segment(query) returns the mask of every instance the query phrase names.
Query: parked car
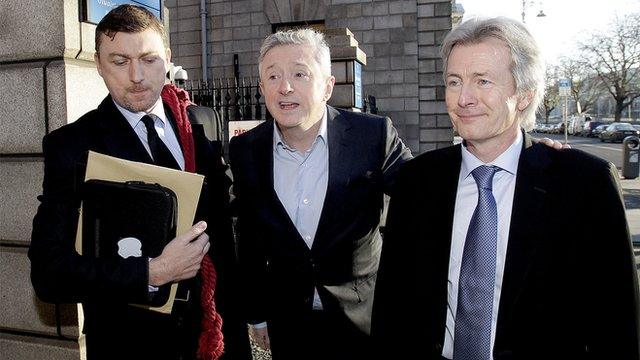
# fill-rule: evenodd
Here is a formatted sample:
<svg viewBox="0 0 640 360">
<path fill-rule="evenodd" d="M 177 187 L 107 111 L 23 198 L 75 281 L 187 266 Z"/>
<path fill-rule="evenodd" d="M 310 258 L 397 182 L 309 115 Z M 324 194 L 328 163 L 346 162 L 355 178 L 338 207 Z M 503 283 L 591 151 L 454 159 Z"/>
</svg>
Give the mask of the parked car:
<svg viewBox="0 0 640 360">
<path fill-rule="evenodd" d="M 554 124 L 552 129 L 551 129 L 550 133 L 557 134 L 564 134 L 565 130 L 565 126 L 564 122 L 561 122 Z"/>
<path fill-rule="evenodd" d="M 602 125 L 602 122 L 587 120 L 589 121 L 586 121 L 583 127 L 583 129 L 580 136 L 593 137 L 593 131 L 597 126 Z"/>
<path fill-rule="evenodd" d="M 616 141 L 622 142 L 623 139 L 628 136 L 636 136 L 640 135 L 640 131 L 634 128 L 631 124 L 627 123 L 615 123 L 610 125 L 604 130 L 600 133 L 599 137 L 602 142 L 607 141 L 618 142 Z"/>
<path fill-rule="evenodd" d="M 597 126 L 593 129 L 592 133 L 592 137 L 597 137 L 599 138 L 600 133 L 606 129 L 609 125 L 610 124 L 602 124 Z"/>
</svg>

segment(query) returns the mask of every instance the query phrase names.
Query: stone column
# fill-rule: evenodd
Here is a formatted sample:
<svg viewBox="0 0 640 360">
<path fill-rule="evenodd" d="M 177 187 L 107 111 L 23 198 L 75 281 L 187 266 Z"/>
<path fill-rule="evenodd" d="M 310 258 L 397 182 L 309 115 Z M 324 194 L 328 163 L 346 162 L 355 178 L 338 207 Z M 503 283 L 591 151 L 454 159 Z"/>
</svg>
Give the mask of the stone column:
<svg viewBox="0 0 640 360">
<path fill-rule="evenodd" d="M 78 0 L 43 1 L 35 0 L 3 0 L 0 10 L 0 81 L 2 115 L 0 119 L 0 234 L 0 309 L 0 352 L 3 358 L 20 359 L 79 359 L 77 339 L 78 333 L 76 304 L 56 305 L 43 303 L 35 297 L 29 276 L 30 264 L 27 255 L 31 234 L 31 224 L 38 205 L 36 197 L 41 191 L 43 168 L 41 140 L 44 135 L 63 125 L 73 121 L 98 105 L 107 92 L 93 62 L 95 25 L 80 22 Z"/>
<path fill-rule="evenodd" d="M 420 153 L 442 147 L 451 146 L 453 139 L 453 132 L 450 119 L 446 111 L 442 61 L 440 57 L 440 46 L 444 38 L 451 28 L 451 1 L 433 0 L 418 0 L 418 27 L 419 95 Z"/>
<path fill-rule="evenodd" d="M 353 34 L 348 28 L 339 28 L 337 29 L 326 29 L 323 31 L 331 52 L 332 74 L 336 78 L 333 94 L 327 104 L 336 107 L 354 111 L 361 111 L 364 105 L 364 96 L 362 86 L 362 69 L 366 64 L 366 54 L 359 48 L 358 43 Z"/>
</svg>

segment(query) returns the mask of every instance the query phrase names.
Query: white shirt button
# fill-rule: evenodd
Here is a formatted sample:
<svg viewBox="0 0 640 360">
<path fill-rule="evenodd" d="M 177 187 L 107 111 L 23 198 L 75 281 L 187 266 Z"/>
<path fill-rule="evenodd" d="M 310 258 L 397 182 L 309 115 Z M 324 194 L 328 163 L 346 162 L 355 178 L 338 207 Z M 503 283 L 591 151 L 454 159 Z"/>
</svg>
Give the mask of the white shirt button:
<svg viewBox="0 0 640 360">
<path fill-rule="evenodd" d="M 308 198 L 304 198 L 306 199 L 303 199 L 303 204 L 307 205 L 308 203 L 309 205 L 309 201 L 310 202 Z"/>
</svg>

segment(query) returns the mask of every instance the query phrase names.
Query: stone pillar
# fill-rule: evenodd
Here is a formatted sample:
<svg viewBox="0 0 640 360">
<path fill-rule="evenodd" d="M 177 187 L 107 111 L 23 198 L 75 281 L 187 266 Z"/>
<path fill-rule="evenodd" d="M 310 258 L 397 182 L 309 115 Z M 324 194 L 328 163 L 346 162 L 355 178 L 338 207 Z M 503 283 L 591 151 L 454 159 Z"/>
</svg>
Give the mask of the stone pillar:
<svg viewBox="0 0 640 360">
<path fill-rule="evenodd" d="M 41 191 L 43 164 L 41 140 L 44 135 L 63 125 L 73 121 L 98 105 L 107 92 L 93 62 L 95 25 L 80 22 L 78 0 L 43 1 L 35 0 L 3 0 L 0 12 L 0 85 L 3 94 L 0 98 L 0 107 L 3 113 L 0 119 L 0 223 L 0 309 L 0 353 L 4 359 L 79 359 L 77 339 L 78 333 L 76 304 L 56 305 L 43 303 L 35 297 L 29 276 L 30 266 L 27 254 L 31 233 L 31 223 L 38 205 L 36 197 Z"/>
<path fill-rule="evenodd" d="M 418 0 L 418 27 L 419 95 L 420 153 L 442 147 L 451 146 L 453 139 L 453 133 L 450 119 L 446 111 L 442 61 L 440 57 L 440 46 L 444 38 L 451 28 L 451 1 L 433 0 Z"/>
<path fill-rule="evenodd" d="M 364 96 L 362 86 L 362 69 L 366 64 L 366 54 L 359 48 L 358 43 L 353 34 L 348 28 L 339 28 L 337 29 L 326 29 L 323 31 L 331 52 L 331 71 L 336 80 L 332 96 L 328 102 L 329 105 L 336 107 L 354 111 L 361 111 L 364 105 Z"/>
</svg>

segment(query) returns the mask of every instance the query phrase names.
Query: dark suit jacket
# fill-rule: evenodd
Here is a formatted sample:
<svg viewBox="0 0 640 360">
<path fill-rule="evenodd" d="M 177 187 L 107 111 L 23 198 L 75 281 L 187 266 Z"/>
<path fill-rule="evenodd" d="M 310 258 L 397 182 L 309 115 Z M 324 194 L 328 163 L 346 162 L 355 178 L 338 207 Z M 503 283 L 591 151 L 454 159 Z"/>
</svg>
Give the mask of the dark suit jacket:
<svg viewBox="0 0 640 360">
<path fill-rule="evenodd" d="M 381 245 L 379 225 L 383 204 L 384 192 L 389 189 L 399 165 L 410 157 L 410 152 L 401 141 L 388 118 L 327 108 L 327 131 L 329 155 L 328 185 L 325 199 L 313 246 L 309 249 L 295 228 L 273 187 L 273 121 L 268 121 L 242 135 L 233 138 L 230 145 L 230 163 L 234 176 L 234 193 L 237 197 L 239 212 L 237 229 L 240 263 L 248 278 L 249 322 L 290 320 L 312 309 L 314 287 L 317 287 L 325 311 L 344 313 L 363 333 L 370 332 L 370 314 Z"/>
<path fill-rule="evenodd" d="M 509 237 L 493 355 L 497 359 L 638 359 L 638 284 L 631 243 L 617 173 L 613 165 L 578 150 L 555 150 L 533 142 L 525 135 L 516 181 Z M 448 271 L 454 211 L 461 160 L 461 149 L 459 145 L 424 154 L 409 162 L 400 171 L 391 201 L 373 312 L 373 336 L 390 358 L 407 359 L 419 356 L 425 359 L 440 359 L 444 340 L 447 305 Z"/>
<path fill-rule="evenodd" d="M 89 352 L 101 352 L 105 358 L 111 355 L 121 358 L 127 357 L 122 350 L 127 344 L 143 353 L 145 357 L 156 355 L 162 358 L 174 358 L 179 343 L 188 343 L 187 347 L 195 349 L 200 322 L 199 287 L 196 280 L 185 281 L 180 287 L 191 290 L 191 301 L 184 303 L 176 302 L 174 314 L 168 316 L 131 307 L 126 304 L 138 302 L 148 297 L 148 258 L 130 258 L 122 260 L 106 261 L 77 255 L 74 246 L 80 203 L 80 187 L 84 177 L 87 155 L 89 150 L 124 159 L 147 163 L 152 160 L 133 130 L 108 96 L 98 107 L 75 122 L 62 127 L 45 136 L 43 143 L 45 172 L 40 206 L 34 220 L 30 253 L 32 282 L 37 296 L 46 302 L 82 302 L 85 314 L 84 331 L 87 335 Z M 233 277 L 235 254 L 230 222 L 225 210 L 230 182 L 218 148 L 205 137 L 202 125 L 193 124 L 197 171 L 206 176 L 197 217 L 208 221 L 208 231 L 212 244 L 210 253 L 218 270 L 218 289 L 229 287 Z M 216 291 L 216 299 L 219 310 L 224 314 L 234 301 L 227 298 L 233 291 Z M 179 330 L 179 324 L 188 331 Z"/>
</svg>

